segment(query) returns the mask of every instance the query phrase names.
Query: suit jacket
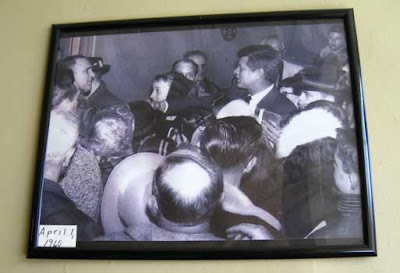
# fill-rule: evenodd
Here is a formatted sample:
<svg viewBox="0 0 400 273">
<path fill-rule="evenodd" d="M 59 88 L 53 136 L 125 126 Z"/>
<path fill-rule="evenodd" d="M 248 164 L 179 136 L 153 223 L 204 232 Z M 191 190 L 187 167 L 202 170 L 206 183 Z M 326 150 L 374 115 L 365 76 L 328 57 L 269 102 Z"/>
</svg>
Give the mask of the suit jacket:
<svg viewBox="0 0 400 273">
<path fill-rule="evenodd" d="M 82 96 L 78 97 L 78 101 L 77 112 L 80 119 L 80 127 L 79 132 L 80 136 L 84 138 L 88 138 L 96 120 L 102 110 L 112 106 L 119 106 L 128 109 L 126 105 L 108 90 L 103 80 L 100 85 L 94 93 L 88 98 Z"/>
<path fill-rule="evenodd" d="M 292 112 L 296 110 L 296 108 L 294 104 L 282 94 L 280 93 L 276 87 L 274 87 L 257 105 L 258 110 L 259 109 L 264 109 L 282 116 L 286 116 L 290 114 Z"/>
</svg>

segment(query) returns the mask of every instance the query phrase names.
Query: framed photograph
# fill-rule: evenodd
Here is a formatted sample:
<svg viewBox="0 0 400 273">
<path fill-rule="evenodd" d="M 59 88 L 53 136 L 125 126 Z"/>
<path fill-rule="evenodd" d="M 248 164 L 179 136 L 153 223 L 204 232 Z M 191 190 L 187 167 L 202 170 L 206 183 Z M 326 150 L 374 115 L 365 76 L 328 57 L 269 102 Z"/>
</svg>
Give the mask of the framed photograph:
<svg viewBox="0 0 400 273">
<path fill-rule="evenodd" d="M 165 259 L 300 258 L 359 256 L 376 256 L 374 218 L 364 101 L 353 11 L 349 10 L 321 10 L 198 16 L 53 25 L 38 149 L 28 254 L 29 258 Z"/>
</svg>

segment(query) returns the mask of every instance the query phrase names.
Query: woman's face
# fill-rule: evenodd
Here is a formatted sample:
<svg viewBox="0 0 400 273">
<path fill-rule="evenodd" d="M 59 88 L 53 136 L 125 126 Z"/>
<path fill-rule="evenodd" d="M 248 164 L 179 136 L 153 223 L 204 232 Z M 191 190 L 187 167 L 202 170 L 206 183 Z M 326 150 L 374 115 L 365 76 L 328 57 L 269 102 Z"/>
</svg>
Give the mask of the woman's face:
<svg viewBox="0 0 400 273">
<path fill-rule="evenodd" d="M 318 91 L 306 90 L 308 91 L 302 91 L 302 93 L 297 98 L 297 108 L 302 109 L 303 109 L 308 105 L 313 102 L 322 100 L 323 101 L 334 102 L 335 100 L 334 96 L 333 95 Z"/>
</svg>

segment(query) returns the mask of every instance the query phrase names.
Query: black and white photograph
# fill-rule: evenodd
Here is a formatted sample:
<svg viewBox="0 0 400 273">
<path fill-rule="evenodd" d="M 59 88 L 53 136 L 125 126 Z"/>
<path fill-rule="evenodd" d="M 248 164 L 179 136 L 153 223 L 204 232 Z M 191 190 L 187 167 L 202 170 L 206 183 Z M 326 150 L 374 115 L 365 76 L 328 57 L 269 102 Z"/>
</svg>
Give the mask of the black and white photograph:
<svg viewBox="0 0 400 273">
<path fill-rule="evenodd" d="M 260 15 L 225 16 L 129 21 L 124 24 L 111 22 L 54 26 L 45 99 L 34 196 L 30 248 L 33 257 L 80 257 L 114 258 L 145 258 L 153 252 L 160 253 L 152 257 L 209 258 L 215 252 L 215 258 L 243 257 L 304 257 L 373 255 L 374 235 L 372 201 L 361 82 L 354 22 L 348 23 L 350 11 L 346 10 L 339 16 L 325 12 L 304 13 L 304 19 L 299 15 L 276 16 Z"/>
</svg>

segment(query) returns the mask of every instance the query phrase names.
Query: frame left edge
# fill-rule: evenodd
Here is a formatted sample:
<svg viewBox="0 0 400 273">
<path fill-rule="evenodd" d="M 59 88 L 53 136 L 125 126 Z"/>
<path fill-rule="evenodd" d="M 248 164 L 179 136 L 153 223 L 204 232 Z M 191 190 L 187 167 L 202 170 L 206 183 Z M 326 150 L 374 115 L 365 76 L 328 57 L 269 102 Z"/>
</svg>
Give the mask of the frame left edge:
<svg viewBox="0 0 400 273">
<path fill-rule="evenodd" d="M 51 29 L 51 33 L 49 53 L 47 61 L 47 65 L 45 85 L 42 103 L 42 110 L 40 120 L 40 127 L 38 137 L 38 143 L 36 155 L 35 173 L 33 189 L 33 196 L 31 206 L 31 215 L 29 231 L 29 236 L 27 258 L 40 257 L 40 251 L 35 247 L 40 214 L 41 187 L 42 185 L 44 162 L 48 131 L 49 118 L 51 99 L 50 101 L 52 87 L 53 85 L 52 81 L 55 70 L 55 64 L 54 60 L 56 51 L 57 42 L 61 31 L 57 25 L 52 25 Z"/>
</svg>

